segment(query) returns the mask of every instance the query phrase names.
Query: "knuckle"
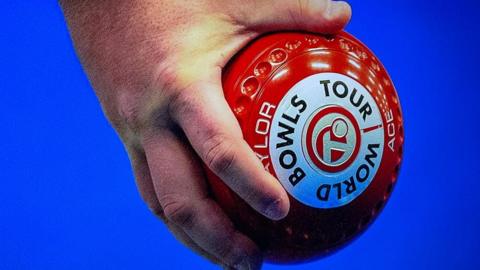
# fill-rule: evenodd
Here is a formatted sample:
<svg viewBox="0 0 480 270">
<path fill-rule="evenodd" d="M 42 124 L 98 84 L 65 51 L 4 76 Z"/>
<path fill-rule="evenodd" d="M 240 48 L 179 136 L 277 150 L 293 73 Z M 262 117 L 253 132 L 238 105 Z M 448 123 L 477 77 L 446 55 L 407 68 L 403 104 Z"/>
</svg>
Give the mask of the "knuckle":
<svg viewBox="0 0 480 270">
<path fill-rule="evenodd" d="M 119 109 L 119 113 L 124 125 L 129 128 L 135 130 L 139 128 L 139 111 L 137 107 L 131 104 L 120 104 Z"/>
<path fill-rule="evenodd" d="M 233 147 L 233 143 L 229 139 L 222 135 L 215 135 L 208 139 L 205 143 L 205 149 L 207 149 L 204 159 L 208 167 L 216 173 L 222 175 L 229 173 L 234 165 L 236 160 L 236 154 Z"/>
<path fill-rule="evenodd" d="M 190 229 L 193 227 L 195 220 L 195 211 L 193 207 L 187 200 L 178 198 L 178 196 L 164 196 L 162 199 L 163 211 L 166 218 L 177 225 L 186 229 Z"/>
<path fill-rule="evenodd" d="M 130 91 L 125 90 L 119 94 L 116 98 L 114 106 L 110 106 L 103 104 L 104 110 L 107 116 L 113 127 L 119 130 L 128 129 L 135 129 L 139 125 L 140 119 L 140 107 L 139 100 L 142 93 L 134 93 Z M 107 103 L 109 102 L 102 102 Z"/>
<path fill-rule="evenodd" d="M 162 93 L 169 94 L 176 87 L 172 87 L 177 79 L 177 73 L 172 62 L 166 59 L 165 59 L 155 67 L 152 77 L 153 77 L 151 88 L 159 90 Z"/>
<path fill-rule="evenodd" d="M 196 102 L 195 95 L 192 95 L 189 90 L 183 89 L 173 93 L 172 93 L 168 106 L 168 112 L 173 118 L 186 115 L 190 112 L 196 109 Z"/>
</svg>

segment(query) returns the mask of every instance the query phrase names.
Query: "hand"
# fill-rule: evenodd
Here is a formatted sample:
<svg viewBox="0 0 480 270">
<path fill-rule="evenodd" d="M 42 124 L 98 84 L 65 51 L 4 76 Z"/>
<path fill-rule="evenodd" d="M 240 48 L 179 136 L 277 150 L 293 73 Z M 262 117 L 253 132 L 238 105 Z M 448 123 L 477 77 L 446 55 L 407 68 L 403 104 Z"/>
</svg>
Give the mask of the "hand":
<svg viewBox="0 0 480 270">
<path fill-rule="evenodd" d="M 136 0 L 60 0 L 79 56 L 107 116 L 123 141 L 129 154 L 140 193 L 151 210 L 164 221 L 179 240 L 203 256 L 228 268 L 243 269 L 259 269 L 262 262 L 262 256 L 255 243 L 246 236 L 238 232 L 214 200 L 207 193 L 205 177 L 202 167 L 202 161 L 252 207 L 267 217 L 276 220 L 286 216 L 289 206 L 287 194 L 277 180 L 264 170 L 260 162 L 244 140 L 239 125 L 224 99 L 221 81 L 222 69 L 233 55 L 254 38 L 266 32 L 291 29 L 325 33 L 334 33 L 342 29 L 350 18 L 350 7 L 344 2 L 334 2 L 326 0 L 299 1 L 283 0 L 216 1 L 210 0 L 187 1 Z"/>
</svg>

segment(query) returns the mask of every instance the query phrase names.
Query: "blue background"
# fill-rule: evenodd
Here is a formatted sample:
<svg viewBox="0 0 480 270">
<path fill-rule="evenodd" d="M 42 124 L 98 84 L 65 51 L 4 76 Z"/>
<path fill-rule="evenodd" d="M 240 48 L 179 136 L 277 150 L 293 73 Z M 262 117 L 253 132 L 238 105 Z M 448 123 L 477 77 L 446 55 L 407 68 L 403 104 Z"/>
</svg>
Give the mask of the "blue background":
<svg viewBox="0 0 480 270">
<path fill-rule="evenodd" d="M 217 269 L 176 242 L 163 225 L 151 215 L 138 195 L 127 156 L 120 141 L 104 117 L 73 50 L 60 9 L 54 1 L 2 1 L 0 7 L 0 269 L 165 269 L 169 265 L 174 269 Z M 345 249 L 323 260 L 288 269 L 480 269 L 479 255 L 480 247 L 479 194 L 480 190 L 479 137 L 479 49 L 478 12 L 480 5 L 475 1 L 392 1 L 352 0 L 354 15 L 348 30 L 371 47 L 388 69 L 399 91 L 404 111 L 406 137 L 405 158 L 399 182 L 390 201 L 382 214 L 365 234 Z M 283 269 L 287 267 L 268 265 L 264 269 Z"/>
</svg>

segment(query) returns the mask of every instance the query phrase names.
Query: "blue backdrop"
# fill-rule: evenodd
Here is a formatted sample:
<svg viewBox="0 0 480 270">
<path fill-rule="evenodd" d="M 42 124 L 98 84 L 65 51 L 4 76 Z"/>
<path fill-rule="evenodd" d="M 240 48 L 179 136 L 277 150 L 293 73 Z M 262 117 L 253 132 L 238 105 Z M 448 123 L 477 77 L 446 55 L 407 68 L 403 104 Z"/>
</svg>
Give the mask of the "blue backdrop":
<svg viewBox="0 0 480 270">
<path fill-rule="evenodd" d="M 127 156 L 120 141 L 105 119 L 75 55 L 59 8 L 55 1 L 2 1 L 0 5 L 0 214 L 0 269 L 166 269 L 168 264 L 174 269 L 216 269 L 214 267 L 176 242 L 163 225 L 150 214 L 137 193 Z M 390 201 L 382 214 L 364 235 L 340 252 L 320 261 L 288 268 L 299 269 L 480 269 L 480 225 L 478 212 L 480 200 L 479 128 L 480 98 L 478 67 L 479 59 L 478 1 L 388 1 L 356 0 L 351 2 L 354 14 L 348 30 L 367 44 L 385 64 L 397 86 L 403 106 L 406 136 L 405 159 L 399 182 Z M 287 269 L 282 266 L 267 265 L 264 269 Z"/>
</svg>

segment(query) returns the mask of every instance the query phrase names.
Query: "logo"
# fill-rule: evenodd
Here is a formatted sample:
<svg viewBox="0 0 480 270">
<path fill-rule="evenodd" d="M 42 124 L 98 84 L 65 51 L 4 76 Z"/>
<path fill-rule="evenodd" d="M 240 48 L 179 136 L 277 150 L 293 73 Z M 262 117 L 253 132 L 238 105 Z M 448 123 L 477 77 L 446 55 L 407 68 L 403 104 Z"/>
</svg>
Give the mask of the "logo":
<svg viewBox="0 0 480 270">
<path fill-rule="evenodd" d="M 358 153 L 361 139 L 359 126 L 352 114 L 342 107 L 336 106 L 327 106 L 318 110 L 307 123 L 303 137 L 303 147 L 305 156 L 313 168 L 318 168 L 326 172 L 338 172 L 350 166 Z"/>
<path fill-rule="evenodd" d="M 267 135 L 269 157 L 275 174 L 287 191 L 300 202 L 315 208 L 336 208 L 350 203 L 366 190 L 374 178 L 382 160 L 384 145 L 384 126 L 378 106 L 370 93 L 358 82 L 347 76 L 335 73 L 319 73 L 305 78 L 293 86 L 283 97 L 278 104 L 264 104 L 263 111 L 272 113 L 269 133 Z"/>
</svg>

